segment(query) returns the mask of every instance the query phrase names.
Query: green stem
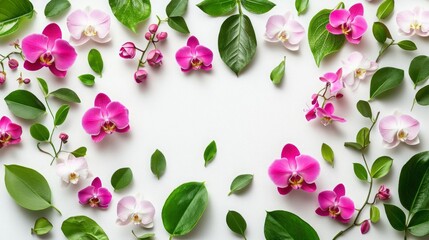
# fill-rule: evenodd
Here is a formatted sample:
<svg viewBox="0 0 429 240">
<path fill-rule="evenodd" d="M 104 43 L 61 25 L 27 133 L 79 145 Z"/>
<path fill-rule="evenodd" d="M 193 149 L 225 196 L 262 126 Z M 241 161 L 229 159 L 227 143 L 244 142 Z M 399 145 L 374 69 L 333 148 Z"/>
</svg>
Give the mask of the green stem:
<svg viewBox="0 0 429 240">
<path fill-rule="evenodd" d="M 416 102 L 416 98 L 414 98 L 412 106 L 410 111 L 412 112 Z"/>
<path fill-rule="evenodd" d="M 333 9 L 335 10 L 340 9 L 344 9 L 345 8 L 345 4 L 342 2 L 341 2 Z"/>
<path fill-rule="evenodd" d="M 386 45 L 383 45 L 379 52 L 379 54 L 376 60 L 377 64 L 378 63 L 380 59 L 385 53 L 388 48 L 396 42 L 392 39 L 390 43 Z"/>
<path fill-rule="evenodd" d="M 238 7 L 240 16 L 241 15 L 243 14 L 242 10 L 241 1 L 240 0 L 236 0 Z"/>
<path fill-rule="evenodd" d="M 155 45 L 154 40 L 155 34 L 152 34 L 151 38 L 148 41 L 146 46 L 144 50 L 141 49 L 136 47 L 136 49 L 142 52 L 142 54 L 139 60 L 136 71 L 138 71 L 140 67 L 144 65 L 143 59 L 150 45 L 153 44 L 156 50 L 156 43 Z M 163 21 L 164 23 L 164 20 L 160 19 L 158 15 L 157 17 L 158 21 L 157 25 L 160 26 Z"/>
<path fill-rule="evenodd" d="M 48 155 L 49 155 L 54 158 L 54 156 L 50 153 L 42 149 L 41 148 L 40 146 L 41 142 L 39 142 L 38 144 L 37 142 L 37 147 L 39 151 Z"/>
<path fill-rule="evenodd" d="M 53 205 L 50 206 L 55 210 L 62 216 L 62 214 L 60 210 Z"/>
<path fill-rule="evenodd" d="M 173 238 L 174 237 L 170 235 L 169 240 L 172 240 Z"/>
</svg>

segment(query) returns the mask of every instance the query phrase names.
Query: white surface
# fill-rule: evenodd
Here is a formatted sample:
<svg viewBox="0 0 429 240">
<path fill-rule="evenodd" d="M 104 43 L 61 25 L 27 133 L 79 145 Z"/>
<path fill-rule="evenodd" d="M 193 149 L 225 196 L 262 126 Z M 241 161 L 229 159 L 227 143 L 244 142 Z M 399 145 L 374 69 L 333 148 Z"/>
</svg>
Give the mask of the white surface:
<svg viewBox="0 0 429 240">
<path fill-rule="evenodd" d="M 258 48 L 253 63 L 238 77 L 224 65 L 217 51 L 217 36 L 224 17 L 213 18 L 208 16 L 195 6 L 198 1 L 190 1 L 186 20 L 193 35 L 197 36 L 202 44 L 211 48 L 214 53 L 213 71 L 209 73 L 202 72 L 182 73 L 174 58 L 175 51 L 186 44 L 187 37 L 175 32 L 165 25 L 160 28 L 169 32 L 169 39 L 159 46 L 165 57 L 163 66 L 158 70 L 149 69 L 148 86 L 138 85 L 132 80 L 137 60 L 123 60 L 117 54 L 122 43 L 133 40 L 139 46 L 146 44 L 143 35 L 148 24 L 156 20 L 156 15 L 165 16 L 166 0 L 153 0 L 151 19 L 140 26 L 138 35 L 131 33 L 112 16 L 112 41 L 104 45 L 89 43 L 77 49 L 78 59 L 64 80 L 55 79 L 48 69 L 32 72 L 24 71 L 24 76 L 32 79 L 31 86 L 22 86 L 41 97 L 35 77 L 42 77 L 47 80 L 51 90 L 60 87 L 68 87 L 77 91 L 82 101 L 81 105 L 73 105 L 66 123 L 57 132 L 67 132 L 71 138 L 65 149 L 72 150 L 83 145 L 89 148 L 87 158 L 94 176 L 99 176 L 110 190 L 110 176 L 120 167 L 132 167 L 134 178 L 131 187 L 118 193 L 113 192 L 113 199 L 108 211 L 79 206 L 76 192 L 90 184 L 90 179 L 77 185 L 65 187 L 55 173 L 55 166 L 49 166 L 50 158 L 36 150 L 36 143 L 29 134 L 29 123 L 13 117 L 13 120 L 23 125 L 24 131 L 21 145 L 0 150 L 1 164 L 18 164 L 36 169 L 47 178 L 53 192 L 53 204 L 63 212 L 62 217 L 52 210 L 33 212 L 22 209 L 7 194 L 2 176 L 0 185 L 1 239 L 37 239 L 30 235 L 30 229 L 38 217 L 45 216 L 54 223 L 53 232 L 44 239 L 65 239 L 60 229 L 62 221 L 71 216 L 86 215 L 96 220 L 113 240 L 132 239 L 131 230 L 141 233 L 146 232 L 130 225 L 124 227 L 115 224 L 117 203 L 121 197 L 139 192 L 156 206 L 155 227 L 156 239 L 168 239 L 162 224 L 161 211 L 164 201 L 174 188 L 187 181 L 205 181 L 209 194 L 209 205 L 198 226 L 188 235 L 179 239 L 207 240 L 240 239 L 226 226 L 225 217 L 229 209 L 239 211 L 248 222 L 247 239 L 252 240 L 264 239 L 263 229 L 266 210 L 287 210 L 297 214 L 314 226 L 322 239 L 330 239 L 346 226 L 325 217 L 318 216 L 313 211 L 318 207 L 317 192 L 332 188 L 340 182 L 345 184 L 348 196 L 354 200 L 357 207 L 364 201 L 368 186 L 358 181 L 353 173 L 352 162 L 361 162 L 358 154 L 343 147 L 343 142 L 353 140 L 358 129 L 370 124 L 355 111 L 355 103 L 360 99 L 369 99 L 369 81 L 364 82 L 355 93 L 345 88 L 343 98 L 339 103 L 337 113 L 347 119 L 347 123 L 324 127 L 316 121 L 308 123 L 304 117 L 304 111 L 310 103 L 310 95 L 323 87 L 318 77 L 328 71 L 336 71 L 340 66 L 340 62 L 354 50 L 359 50 L 372 59 L 376 58 L 379 47 L 369 30 L 359 46 L 346 45 L 339 53 L 323 62 L 320 68 L 316 67 L 306 39 L 302 42 L 300 51 L 296 53 L 288 51 L 281 46 L 264 42 L 265 24 L 269 16 L 291 10 L 295 13 L 293 1 L 273 0 L 278 5 L 266 15 L 249 14 L 257 34 Z M 322 170 L 317 183 L 318 191 L 312 194 L 296 191 L 281 197 L 267 175 L 267 167 L 278 157 L 285 143 L 293 143 L 303 152 L 319 159 Z M 93 101 L 98 92 L 105 92 L 114 100 L 120 101 L 130 109 L 131 133 L 110 135 L 100 144 L 94 144 L 81 127 L 81 118 L 84 112 L 93 105 Z M 415 91 L 406 71 L 413 56 L 428 54 L 427 39 L 412 37 L 420 49 L 415 52 L 405 52 L 394 46 L 381 60 L 380 65 L 406 69 L 404 84 L 389 96 L 372 103 L 373 110 L 381 110 L 381 117 L 399 111 L 409 113 Z M 421 144 L 416 147 L 402 145 L 392 151 L 383 149 L 378 131 L 373 131 L 371 149 L 367 157 L 371 161 L 381 155 L 390 155 L 395 159 L 391 174 L 384 179 L 375 183 L 374 192 L 383 181 L 391 188 L 393 196 L 391 202 L 398 205 L 397 184 L 401 167 L 413 154 L 428 149 L 428 109 L 417 105 L 411 115 L 421 121 Z M 341 239 L 402 239 L 402 235 L 391 228 L 380 205 L 382 221 L 372 227 L 367 235 L 362 236 L 357 227 Z M 90 48 L 99 48 L 105 63 L 103 78 L 97 78 L 93 88 L 83 86 L 76 76 L 92 72 L 87 63 L 87 54 Z M 11 38 L 1 40 L 0 52 L 4 53 L 10 49 L 7 43 L 15 38 L 21 38 L 31 33 L 40 33 L 50 21 L 42 15 L 46 1 L 32 1 L 38 13 L 27 27 Z M 226 196 L 233 177 L 244 173 L 253 173 L 255 177 L 250 189 L 239 195 Z M 159 181 L 150 171 L 150 155 L 158 148 L 167 156 L 167 171 Z M 334 8 L 339 1 L 310 1 L 309 11 L 298 18 L 307 30 L 309 21 L 321 8 Z M 287 55 L 286 74 L 282 87 L 275 87 L 269 79 L 270 72 L 280 61 Z M 87 7 L 101 9 L 111 14 L 107 1 L 93 1 L 73 0 L 71 11 Z M 218 144 L 218 156 L 208 167 L 204 167 L 203 154 L 205 147 L 213 138 Z M 335 150 L 335 169 L 322 160 L 319 149 L 323 141 Z M 370 26 L 376 21 L 375 12 L 380 1 L 368 2 L 362 1 L 365 8 L 365 14 Z M 414 5 L 429 6 L 426 0 L 396 1 L 395 13 L 400 9 L 411 9 Z M 8 75 L 8 82 L 0 91 L 2 98 L 17 87 L 16 72 Z M 395 39 L 400 39 L 393 16 L 386 21 Z M 66 15 L 54 20 L 61 26 L 65 39 L 69 36 L 65 23 Z M 4 103 L 0 104 L 0 115 L 12 116 Z M 42 121 L 52 127 L 51 119 L 47 116 Z M 358 1 L 345 1 L 347 7 Z"/>
</svg>

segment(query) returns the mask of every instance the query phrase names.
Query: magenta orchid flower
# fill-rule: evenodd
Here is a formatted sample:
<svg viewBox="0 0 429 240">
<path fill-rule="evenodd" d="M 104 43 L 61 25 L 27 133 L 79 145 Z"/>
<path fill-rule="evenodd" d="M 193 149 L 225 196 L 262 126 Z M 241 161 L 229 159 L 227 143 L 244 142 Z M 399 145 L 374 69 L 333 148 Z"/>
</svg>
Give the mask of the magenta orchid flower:
<svg viewBox="0 0 429 240">
<path fill-rule="evenodd" d="M 282 150 L 281 159 L 275 160 L 269 168 L 268 173 L 271 179 L 277 187 L 279 194 L 285 195 L 294 189 L 301 189 L 307 192 L 314 192 L 316 189 L 315 181 L 319 175 L 320 171 L 320 166 L 317 160 L 310 156 L 301 154 L 294 144 L 286 144 Z"/>
<path fill-rule="evenodd" d="M 420 7 L 416 7 L 412 10 L 405 10 L 398 13 L 396 17 L 396 21 L 399 28 L 400 33 L 405 34 L 403 35 L 411 36 L 416 34 L 420 36 L 425 37 L 429 36 L 429 11 L 424 10 Z"/>
<path fill-rule="evenodd" d="M 123 133 L 128 132 L 130 128 L 129 123 L 129 115 L 128 110 L 125 106 L 120 103 L 116 101 L 112 102 L 108 96 L 103 93 L 99 93 L 95 99 L 94 107 L 88 110 L 84 115 L 82 119 L 82 125 L 85 131 L 92 136 L 93 141 L 97 143 L 98 142 L 102 141 L 107 134 L 111 134 L 115 132 Z"/>
<path fill-rule="evenodd" d="M 282 15 L 274 15 L 269 18 L 266 25 L 265 40 L 271 42 L 282 42 L 283 46 L 291 51 L 295 51 L 299 50 L 299 45 L 301 41 L 305 36 L 305 30 L 303 26 L 297 21 L 293 19 L 293 14 L 289 11 Z"/>
<path fill-rule="evenodd" d="M 87 179 L 90 175 L 87 162 L 85 158 L 81 157 L 76 158 L 73 154 L 69 154 L 68 158 L 66 159 L 59 159 L 59 161 L 56 166 L 56 171 L 57 173 L 65 183 L 69 183 L 76 184 L 81 180 L 83 180 Z"/>
<path fill-rule="evenodd" d="M 319 78 L 321 81 L 330 85 L 330 91 L 331 95 L 335 95 L 344 87 L 342 79 L 342 68 L 339 68 L 336 73 L 332 72 L 325 73 L 322 77 Z"/>
<path fill-rule="evenodd" d="M 118 215 L 117 223 L 121 225 L 125 225 L 131 223 L 145 228 L 149 228 L 153 227 L 153 221 L 155 213 L 155 209 L 152 203 L 145 200 L 141 200 L 139 196 L 138 197 L 130 196 L 126 196 L 121 199 L 118 203 L 117 208 L 117 217 Z"/>
<path fill-rule="evenodd" d="M 110 16 L 106 13 L 102 11 L 98 10 L 93 10 L 88 13 L 82 10 L 76 10 L 69 15 L 67 19 L 67 26 L 69 31 L 71 35 L 71 40 L 74 44 L 78 46 L 83 44 L 89 41 L 90 39 L 99 43 L 105 43 L 111 40 L 109 33 L 110 31 Z"/>
<path fill-rule="evenodd" d="M 78 192 L 78 196 L 80 204 L 84 205 L 88 205 L 93 208 L 101 208 L 103 209 L 108 208 L 110 201 L 111 203 L 112 196 L 108 189 L 102 187 L 102 184 L 100 178 L 96 177 L 92 182 L 91 186 L 89 186 L 83 189 Z"/>
<path fill-rule="evenodd" d="M 357 89 L 359 85 L 360 81 L 365 79 L 369 76 L 372 76 L 378 68 L 378 64 L 374 61 L 367 60 L 360 52 L 352 52 L 347 59 L 342 61 L 343 67 L 342 66 L 343 72 L 343 82 L 353 90 Z"/>
<path fill-rule="evenodd" d="M 317 117 L 316 112 L 316 111 L 319 107 L 318 98 L 319 97 L 318 94 L 313 94 L 312 99 L 312 103 L 311 101 L 312 107 L 309 109 L 308 109 L 305 115 L 307 121 L 310 121 L 316 118 Z"/>
<path fill-rule="evenodd" d="M 357 3 L 348 10 L 343 9 L 339 9 L 333 10 L 330 14 L 329 18 L 329 22 L 325 28 L 332 34 L 337 35 L 345 35 L 347 41 L 353 44 L 359 44 L 362 37 L 368 28 L 367 23 L 364 17 L 363 18 L 364 10 L 362 3 Z"/>
<path fill-rule="evenodd" d="M 0 149 L 9 145 L 12 145 L 17 144 L 21 142 L 22 129 L 20 125 L 13 123 L 12 122 L 7 116 L 3 116 L 0 120 Z"/>
<path fill-rule="evenodd" d="M 183 72 L 188 72 L 192 70 L 197 70 L 201 69 L 207 71 L 212 69 L 213 53 L 210 49 L 204 46 L 200 45 L 198 39 L 194 36 L 189 37 L 187 42 L 187 46 L 180 48 L 176 53 L 176 61 L 180 66 Z"/>
<path fill-rule="evenodd" d="M 334 115 L 334 105 L 331 103 L 327 103 L 323 108 L 321 107 L 317 108 L 316 111 L 316 116 L 320 118 L 322 123 L 324 126 L 328 126 L 330 124 L 335 121 L 340 122 L 346 122 L 346 120 L 345 119 Z"/>
<path fill-rule="evenodd" d="M 62 33 L 60 28 L 56 23 L 52 23 L 47 25 L 41 34 L 32 34 L 26 37 L 22 41 L 22 50 L 26 60 L 24 63 L 24 68 L 30 71 L 35 71 L 40 69 L 43 67 L 48 67 L 53 74 L 58 77 L 63 78 L 66 76 L 67 71 L 75 62 L 77 54 L 74 48 L 66 41 L 62 39 Z"/>
<path fill-rule="evenodd" d="M 385 117 L 380 120 L 379 127 L 379 131 L 383 139 L 383 145 L 387 148 L 393 148 L 399 145 L 399 143 L 403 142 L 409 145 L 416 145 L 420 143 L 418 135 L 420 130 L 420 124 L 417 120 L 410 116 L 405 114 L 401 114 L 396 112 L 394 115 L 390 115 Z"/>
<path fill-rule="evenodd" d="M 328 216 L 343 223 L 347 223 L 351 219 L 353 215 L 355 210 L 354 203 L 351 199 L 345 196 L 345 188 L 343 184 L 338 184 L 332 191 L 328 190 L 326 191 L 322 191 L 318 196 L 319 208 L 316 209 L 316 213 L 321 216 Z"/>
</svg>

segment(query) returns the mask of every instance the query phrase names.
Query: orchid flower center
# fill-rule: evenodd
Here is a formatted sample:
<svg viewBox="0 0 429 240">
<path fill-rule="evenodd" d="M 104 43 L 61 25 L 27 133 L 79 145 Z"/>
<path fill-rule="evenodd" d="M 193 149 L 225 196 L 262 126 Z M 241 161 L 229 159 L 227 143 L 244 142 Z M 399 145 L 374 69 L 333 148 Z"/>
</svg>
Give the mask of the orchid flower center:
<svg viewBox="0 0 429 240">
<path fill-rule="evenodd" d="M 289 179 L 290 186 L 294 189 L 300 189 L 302 185 L 303 181 L 304 183 L 304 178 L 298 174 L 296 173 L 294 173 Z"/>
<path fill-rule="evenodd" d="M 343 34 L 346 35 L 348 35 L 351 31 L 352 30 L 349 26 L 348 24 L 342 24 L 341 26 Z"/>
<path fill-rule="evenodd" d="M 193 58 L 191 61 L 192 68 L 195 70 L 196 70 L 200 69 L 203 63 L 200 59 L 196 58 Z"/>
<path fill-rule="evenodd" d="M 410 28 L 414 30 L 420 30 L 422 25 L 422 24 L 417 22 L 416 20 L 415 22 L 414 22 L 410 24 Z"/>
<path fill-rule="evenodd" d="M 85 36 L 92 37 L 92 36 L 96 36 L 97 34 L 97 32 L 95 28 L 91 25 L 90 25 L 88 26 L 87 26 L 83 32 Z"/>
<path fill-rule="evenodd" d="M 73 172 L 69 174 L 69 180 L 72 184 L 76 184 L 79 180 L 79 174 L 75 172 Z"/>
<path fill-rule="evenodd" d="M 116 128 L 116 126 L 113 122 L 109 121 L 107 121 L 103 124 L 102 128 L 105 133 L 110 134 L 114 132 L 115 132 Z"/>
<path fill-rule="evenodd" d="M 408 133 L 404 130 L 402 129 L 398 131 L 397 134 L 397 138 L 402 142 L 406 141 L 408 137 Z"/>
<path fill-rule="evenodd" d="M 355 78 L 363 79 L 365 77 L 366 73 L 366 69 L 358 68 L 357 70 L 356 68 L 355 74 Z"/>
<path fill-rule="evenodd" d="M 321 118 L 321 122 L 324 126 L 328 126 L 332 121 L 332 118 L 328 116 L 325 116 Z"/>
<path fill-rule="evenodd" d="M 335 204 L 334 206 L 330 206 L 329 209 L 329 216 L 331 216 L 333 218 L 337 217 L 341 212 L 341 211 L 337 205 Z"/>
<path fill-rule="evenodd" d="M 137 225 L 141 224 L 142 220 L 138 214 L 134 213 L 133 213 L 131 217 L 132 221 L 135 225 Z"/>
<path fill-rule="evenodd" d="M 99 196 L 94 195 L 93 197 L 89 199 L 88 203 L 90 206 L 91 207 L 98 207 L 100 202 L 99 198 L 97 197 Z"/>
<path fill-rule="evenodd" d="M 52 65 L 53 61 L 54 63 L 54 58 L 52 54 L 50 52 L 46 52 L 42 54 L 39 58 L 40 61 L 43 66 L 48 66 Z"/>
<path fill-rule="evenodd" d="M 1 135 L 0 133 L 0 146 L 4 146 L 8 144 L 12 137 L 10 134 L 6 133 L 2 133 Z"/>
<path fill-rule="evenodd" d="M 279 32 L 277 37 L 280 41 L 284 42 L 288 40 L 289 37 L 286 31 L 287 30 L 281 30 L 283 31 Z"/>
</svg>

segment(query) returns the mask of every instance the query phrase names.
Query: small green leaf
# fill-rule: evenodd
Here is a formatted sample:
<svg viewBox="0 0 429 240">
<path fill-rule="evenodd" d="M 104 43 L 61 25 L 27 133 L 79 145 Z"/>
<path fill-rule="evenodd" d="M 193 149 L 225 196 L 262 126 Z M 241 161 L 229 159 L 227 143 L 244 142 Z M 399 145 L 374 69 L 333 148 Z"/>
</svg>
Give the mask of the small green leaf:
<svg viewBox="0 0 429 240">
<path fill-rule="evenodd" d="M 104 63 L 103 65 L 103 60 L 100 52 L 96 49 L 91 49 L 88 54 L 88 62 L 92 70 L 96 73 L 100 75 L 101 78 Z"/>
<path fill-rule="evenodd" d="M 370 212 L 370 219 L 372 223 L 377 223 L 380 219 L 380 210 L 375 205 L 371 205 Z"/>
<path fill-rule="evenodd" d="M 370 104 L 367 101 L 361 100 L 359 101 L 358 101 L 356 106 L 357 106 L 358 111 L 360 112 L 362 116 L 367 118 L 372 119 L 372 112 Z"/>
<path fill-rule="evenodd" d="M 245 235 L 246 227 L 247 229 L 247 224 L 245 220 L 239 212 L 229 210 L 226 216 L 226 222 L 231 231 L 240 235 L 245 239 L 246 239 Z"/>
<path fill-rule="evenodd" d="M 169 18 L 172 17 L 178 17 L 183 16 L 186 12 L 188 4 L 188 0 L 171 0 L 169 4 L 167 5 L 166 9 L 166 13 Z"/>
<path fill-rule="evenodd" d="M 415 98 L 417 103 L 420 105 L 424 106 L 428 106 L 429 104 L 429 85 L 427 85 L 419 90 L 416 94 Z"/>
<path fill-rule="evenodd" d="M 356 142 L 361 146 L 364 148 L 365 148 L 369 145 L 370 141 L 369 139 L 370 135 L 369 129 L 367 127 L 363 127 L 365 128 L 360 129 L 356 136 Z"/>
<path fill-rule="evenodd" d="M 34 14 L 34 8 L 32 4 L 29 0 L 2 0 L 0 5 L 2 10 L 0 17 L 0 37 L 6 36 L 11 34 L 17 31 L 23 24 L 27 19 L 31 19 Z"/>
<path fill-rule="evenodd" d="M 115 191 L 125 188 L 130 184 L 133 178 L 133 174 L 131 169 L 129 168 L 121 168 L 114 172 L 114 173 L 111 178 L 111 184 Z"/>
<path fill-rule="evenodd" d="M 316 231 L 306 222 L 298 216 L 292 213 L 284 211 L 278 210 L 277 211 L 267 212 L 264 227 L 264 234 L 266 240 L 319 240 L 319 237 Z"/>
<path fill-rule="evenodd" d="M 186 23 L 183 17 L 177 16 L 179 17 L 169 17 L 168 20 L 168 25 L 173 29 L 181 33 L 187 34 L 190 33 L 190 32 Z"/>
<path fill-rule="evenodd" d="M 377 10 L 377 12 L 376 14 L 379 19 L 384 19 L 386 18 L 393 12 L 394 8 L 394 0 L 384 0 L 380 5 Z"/>
<path fill-rule="evenodd" d="M 401 49 L 409 51 L 413 51 L 417 50 L 417 47 L 415 43 L 410 40 L 403 40 L 397 43 L 398 45 Z"/>
<path fill-rule="evenodd" d="M 77 94 L 72 90 L 67 88 L 60 88 L 50 93 L 50 94 L 58 99 L 62 100 L 66 102 L 75 103 L 80 103 L 81 101 Z"/>
<path fill-rule="evenodd" d="M 85 85 L 88 86 L 93 86 L 95 83 L 95 76 L 91 74 L 83 74 L 78 77 L 81 82 Z"/>
<path fill-rule="evenodd" d="M 49 92 L 49 89 L 47 83 L 44 79 L 40 78 L 37 78 L 39 85 L 40 88 L 45 97 L 48 96 Z"/>
<path fill-rule="evenodd" d="M 354 171 L 355 174 L 358 179 L 363 181 L 367 181 L 368 177 L 367 171 L 366 171 L 365 167 L 361 164 L 357 163 L 353 163 L 353 167 Z"/>
<path fill-rule="evenodd" d="M 346 147 L 351 148 L 355 150 L 360 151 L 362 150 L 363 146 L 358 143 L 354 142 L 345 142 L 344 145 Z"/>
<path fill-rule="evenodd" d="M 38 118 L 46 112 L 46 109 L 44 105 L 35 95 L 30 92 L 26 90 L 15 90 L 5 97 L 4 99 L 9 109 L 15 116 L 28 120 L 33 120 Z"/>
<path fill-rule="evenodd" d="M 425 82 L 428 78 L 429 80 L 429 56 L 421 55 L 416 57 L 411 61 L 410 66 L 408 71 L 409 75 L 413 82 L 415 87 L 419 84 Z"/>
<path fill-rule="evenodd" d="M 230 191 L 228 195 L 228 196 L 232 194 L 242 190 L 248 187 L 251 183 L 253 179 L 253 175 L 251 174 L 244 174 L 237 176 L 232 182 L 230 187 Z"/>
<path fill-rule="evenodd" d="M 110 240 L 104 231 L 95 221 L 88 217 L 84 216 L 74 216 L 67 219 L 62 223 L 61 230 L 68 240 Z"/>
<path fill-rule="evenodd" d="M 389 222 L 394 229 L 398 231 L 404 231 L 406 227 L 406 217 L 404 213 L 401 209 L 394 205 L 386 204 L 384 204 L 385 211 Z"/>
<path fill-rule="evenodd" d="M 270 78 L 273 83 L 277 85 L 281 83 L 282 79 L 284 78 L 285 70 L 285 58 L 284 58 L 279 65 L 275 67 L 272 71 L 270 75 Z"/>
<path fill-rule="evenodd" d="M 67 117 L 70 107 L 70 106 L 65 104 L 61 106 L 56 113 L 54 121 L 54 125 L 57 126 L 63 124 Z"/>
<path fill-rule="evenodd" d="M 334 153 L 331 147 L 328 145 L 324 143 L 323 143 L 321 147 L 321 151 L 323 159 L 327 162 L 332 166 L 334 165 Z"/>
<path fill-rule="evenodd" d="M 111 8 L 112 12 L 118 21 L 135 33 L 137 32 L 136 28 L 139 23 L 144 21 L 150 17 L 151 11 L 151 5 L 150 0 L 109 0 L 109 4 Z"/>
<path fill-rule="evenodd" d="M 374 22 L 372 29 L 375 39 L 380 43 L 385 43 L 385 42 L 387 38 L 392 39 L 391 33 L 390 32 L 386 26 L 386 25 L 381 22 Z"/>
<path fill-rule="evenodd" d="M 272 9 L 272 8 L 277 5 L 268 0 L 241 0 L 241 3 L 244 8 L 248 11 L 257 14 L 262 14 L 266 13 Z"/>
<path fill-rule="evenodd" d="M 213 140 L 206 148 L 204 152 L 204 154 L 205 166 L 206 166 L 211 162 L 212 162 L 215 157 L 217 153 L 217 146 L 215 141 Z"/>
<path fill-rule="evenodd" d="M 414 236 L 419 237 L 423 237 L 429 234 L 429 210 L 422 210 L 417 212 L 416 212 L 411 219 L 409 223 L 407 228 L 410 233 Z"/>
<path fill-rule="evenodd" d="M 151 158 L 151 170 L 153 174 L 157 176 L 158 180 L 163 175 L 166 169 L 166 161 L 165 157 L 162 152 L 157 149 L 152 155 Z"/>
<path fill-rule="evenodd" d="M 380 68 L 373 76 L 371 80 L 370 91 L 370 98 L 373 99 L 388 91 L 397 87 L 402 83 L 404 76 L 404 72 L 403 70 L 391 67 L 383 67 L 385 68 Z"/>
<path fill-rule="evenodd" d="M 85 147 L 80 147 L 77 149 L 70 153 L 76 157 L 83 157 L 85 156 L 87 152 L 87 148 Z"/>
<path fill-rule="evenodd" d="M 137 240 L 149 240 L 153 238 L 154 236 L 155 238 L 155 234 L 153 233 L 146 233 L 140 236 L 137 236 L 134 232 L 133 230 L 132 232 L 134 236 L 135 236 Z"/>
<path fill-rule="evenodd" d="M 41 217 L 36 220 L 34 226 L 31 230 L 31 233 L 39 236 L 44 235 L 48 233 L 52 230 L 53 226 L 47 218 Z"/>
<path fill-rule="evenodd" d="M 43 125 L 38 123 L 34 123 L 36 124 L 31 125 L 30 129 L 30 133 L 33 138 L 39 141 L 44 142 L 48 141 L 49 140 L 50 134 L 49 130 Z"/>
<path fill-rule="evenodd" d="M 295 7 L 298 13 L 298 15 L 300 15 L 306 11 L 308 7 L 309 3 L 309 0 L 295 0 Z"/>
<path fill-rule="evenodd" d="M 196 5 L 202 10 L 202 11 L 211 16 L 221 16 L 226 15 L 234 11 L 238 2 L 235 0 L 205 0 Z"/>
<path fill-rule="evenodd" d="M 45 16 L 49 18 L 57 16 L 63 13 L 68 9 L 69 9 L 71 5 L 69 1 L 67 0 L 50 0 L 52 1 L 48 2 L 44 10 L 44 12 Z"/>
<path fill-rule="evenodd" d="M 371 168 L 371 176 L 374 178 L 381 178 L 387 175 L 389 172 L 393 163 L 393 159 L 390 157 L 386 156 L 382 156 L 382 157 L 377 158 L 374 162 Z"/>
</svg>

